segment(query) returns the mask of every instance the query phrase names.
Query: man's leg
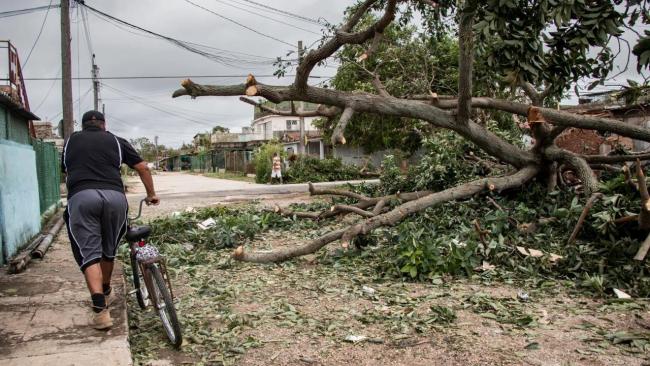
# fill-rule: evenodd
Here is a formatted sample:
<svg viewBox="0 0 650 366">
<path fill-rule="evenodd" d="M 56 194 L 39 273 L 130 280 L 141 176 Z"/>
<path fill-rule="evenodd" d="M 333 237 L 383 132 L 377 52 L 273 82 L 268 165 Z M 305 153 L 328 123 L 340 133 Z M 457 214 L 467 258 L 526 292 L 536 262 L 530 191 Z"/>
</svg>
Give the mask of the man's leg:
<svg viewBox="0 0 650 366">
<path fill-rule="evenodd" d="M 103 211 L 101 220 L 102 232 L 102 258 L 100 263 L 103 277 L 103 293 L 107 296 L 111 295 L 111 280 L 115 257 L 119 243 L 126 231 L 126 222 L 128 207 L 128 203 L 124 194 L 120 192 L 109 190 L 98 190 L 99 195 L 103 198 Z"/>
<path fill-rule="evenodd" d="M 106 300 L 102 290 L 103 277 L 100 262 L 102 255 L 102 242 L 100 221 L 102 206 L 101 198 L 97 194 L 95 190 L 85 190 L 77 193 L 69 199 L 66 211 L 66 223 L 74 257 L 84 275 L 92 300 L 92 309 L 95 314 L 90 325 L 97 329 L 106 329 L 113 325 L 106 306 Z"/>
<path fill-rule="evenodd" d="M 112 273 L 114 265 L 114 261 L 108 260 L 103 257 L 100 263 L 101 270 L 102 276 L 102 292 L 106 295 L 110 295 L 111 289 L 111 284 Z"/>
<path fill-rule="evenodd" d="M 100 263 L 95 263 L 85 268 L 84 272 L 84 276 L 91 296 L 98 294 L 103 294 L 102 286 L 103 280 L 102 267 L 101 269 Z M 95 306 L 95 304 L 92 305 Z"/>
</svg>

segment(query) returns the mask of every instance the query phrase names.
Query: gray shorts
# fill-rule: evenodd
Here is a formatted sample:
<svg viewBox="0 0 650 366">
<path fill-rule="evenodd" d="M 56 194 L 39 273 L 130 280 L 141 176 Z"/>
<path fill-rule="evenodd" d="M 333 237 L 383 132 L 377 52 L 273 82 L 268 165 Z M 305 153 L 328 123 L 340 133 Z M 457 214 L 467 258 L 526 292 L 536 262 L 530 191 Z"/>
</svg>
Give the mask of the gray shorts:
<svg viewBox="0 0 650 366">
<path fill-rule="evenodd" d="M 102 259 L 110 261 L 114 260 L 119 243 L 126 230 L 126 223 L 128 204 L 124 193 L 112 190 L 94 189 L 86 189 L 75 194 L 69 199 L 64 215 L 74 257 L 82 271 L 89 266 L 98 262 Z"/>
</svg>

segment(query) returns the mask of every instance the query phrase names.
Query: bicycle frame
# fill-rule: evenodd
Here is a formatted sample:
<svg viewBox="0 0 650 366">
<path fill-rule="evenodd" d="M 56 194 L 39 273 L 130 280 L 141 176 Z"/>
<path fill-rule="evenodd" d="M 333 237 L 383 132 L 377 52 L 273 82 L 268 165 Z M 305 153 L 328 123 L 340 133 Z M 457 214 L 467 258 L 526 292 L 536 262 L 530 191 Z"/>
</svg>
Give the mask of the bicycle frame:
<svg viewBox="0 0 650 366">
<path fill-rule="evenodd" d="M 130 255 L 136 257 L 136 262 L 144 280 L 148 295 L 151 299 L 153 304 L 157 304 L 159 299 L 155 298 L 157 294 L 153 290 L 153 285 L 151 282 L 151 276 L 144 276 L 149 270 L 149 265 L 158 264 L 168 287 L 170 294 L 173 300 L 174 295 L 167 271 L 165 258 L 160 255 L 155 247 L 151 246 L 148 246 L 147 241 L 143 239 L 139 241 L 129 243 L 130 247 Z M 132 218 L 128 218 L 127 231 L 131 226 L 131 222 L 141 217 L 143 204 L 146 202 L 146 198 L 140 201 L 138 215 Z M 142 258 L 145 256 L 138 256 L 138 251 L 142 248 L 150 248 L 156 251 L 153 253 L 149 254 L 148 258 Z"/>
<path fill-rule="evenodd" d="M 132 278 L 139 305 L 143 309 L 150 305 L 154 307 L 162 320 L 163 326 L 169 339 L 176 348 L 180 347 L 182 343 L 182 332 L 174 304 L 174 297 L 167 270 L 165 258 L 161 256 L 157 248 L 146 243 L 145 239 L 149 234 L 150 228 L 146 227 L 132 228 L 131 222 L 141 217 L 142 206 L 146 199 L 140 202 L 138 214 L 135 218 L 128 218 L 127 229 L 127 236 L 130 247 L 130 256 L 133 273 Z"/>
</svg>

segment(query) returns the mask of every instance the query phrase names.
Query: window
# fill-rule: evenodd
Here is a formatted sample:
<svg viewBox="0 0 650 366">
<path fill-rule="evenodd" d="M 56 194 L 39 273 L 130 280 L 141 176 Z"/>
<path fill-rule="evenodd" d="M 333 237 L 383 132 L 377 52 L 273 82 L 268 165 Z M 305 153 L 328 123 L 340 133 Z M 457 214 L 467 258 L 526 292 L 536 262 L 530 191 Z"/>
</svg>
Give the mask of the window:
<svg viewBox="0 0 650 366">
<path fill-rule="evenodd" d="M 286 120 L 286 130 L 290 130 L 297 129 L 294 127 L 298 125 L 298 120 Z"/>
</svg>

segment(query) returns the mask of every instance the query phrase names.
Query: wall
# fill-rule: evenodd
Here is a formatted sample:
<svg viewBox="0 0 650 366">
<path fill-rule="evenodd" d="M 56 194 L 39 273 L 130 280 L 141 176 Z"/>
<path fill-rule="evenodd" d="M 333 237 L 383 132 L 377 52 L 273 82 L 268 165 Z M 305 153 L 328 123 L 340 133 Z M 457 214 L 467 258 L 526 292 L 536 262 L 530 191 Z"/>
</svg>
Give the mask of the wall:
<svg viewBox="0 0 650 366">
<path fill-rule="evenodd" d="M 271 137 L 266 138 L 268 139 L 272 138 L 274 131 L 286 131 L 287 129 L 286 120 L 296 120 L 300 121 L 298 117 L 284 116 L 265 116 L 253 122 L 252 128 L 253 127 L 256 133 L 264 133 L 263 125 L 268 122 L 269 124 L 266 131 L 266 135 Z M 317 128 L 313 126 L 312 122 L 318 118 L 312 117 L 305 117 L 305 130 L 308 131 L 312 130 L 317 130 Z M 298 124 L 292 127 L 292 130 L 299 131 L 299 121 Z"/>
<path fill-rule="evenodd" d="M 29 144 L 30 142 L 29 127 L 27 121 L 23 118 L 13 113 L 4 105 L 0 105 L 0 139 L 4 139 L 9 140 L 23 144 Z"/>
<path fill-rule="evenodd" d="M 2 251 L 0 255 L 0 264 L 4 264 L 8 258 L 17 253 L 21 246 L 27 243 L 31 237 L 37 234 L 40 229 L 40 215 L 39 192 L 36 168 L 35 153 L 31 145 L 26 145 L 0 139 L 0 223 L 2 242 Z"/>
<path fill-rule="evenodd" d="M 368 159 L 373 166 L 378 167 L 381 165 L 381 162 L 386 154 L 390 153 L 386 151 L 377 151 L 371 154 L 365 154 L 363 149 L 359 147 L 352 146 L 346 145 L 338 145 L 333 148 L 333 155 L 335 158 L 339 158 L 345 163 L 350 164 L 354 164 L 358 166 L 364 166 Z"/>
</svg>

